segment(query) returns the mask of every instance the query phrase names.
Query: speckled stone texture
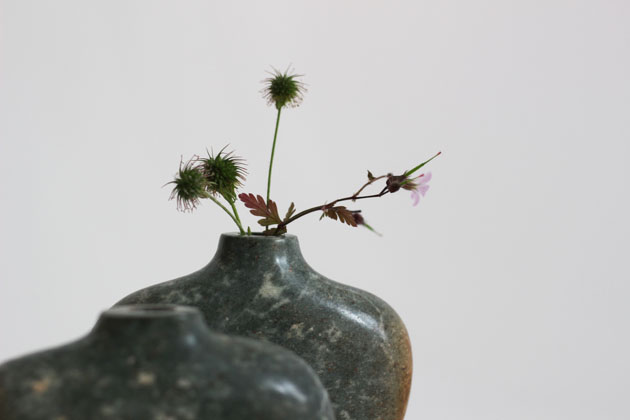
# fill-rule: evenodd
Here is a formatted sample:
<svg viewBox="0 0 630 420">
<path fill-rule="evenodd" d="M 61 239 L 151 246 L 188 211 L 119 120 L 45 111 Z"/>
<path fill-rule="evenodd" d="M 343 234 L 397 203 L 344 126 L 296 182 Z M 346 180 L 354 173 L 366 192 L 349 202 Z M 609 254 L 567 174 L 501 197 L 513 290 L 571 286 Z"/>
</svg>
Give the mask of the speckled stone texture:
<svg viewBox="0 0 630 420">
<path fill-rule="evenodd" d="M 0 366 L 0 420 L 142 420 L 286 420 L 291 419 L 334 420 L 330 402 L 319 380 L 307 364 L 292 353 L 269 343 L 211 333 L 197 309 L 169 306 L 129 307 L 124 306 L 104 312 L 92 332 L 84 338 L 64 346 L 17 359 Z"/>
<path fill-rule="evenodd" d="M 208 265 L 195 273 L 141 290 L 123 299 L 120 303 L 174 303 L 195 306 L 201 310 L 211 328 L 227 333 L 266 340 L 292 350 L 313 366 L 328 391 L 338 420 L 403 420 L 410 389 L 412 366 L 410 342 L 404 325 L 393 309 L 380 299 L 369 293 L 331 281 L 313 270 L 303 259 L 296 236 L 270 237 L 223 234 L 215 257 Z"/>
</svg>

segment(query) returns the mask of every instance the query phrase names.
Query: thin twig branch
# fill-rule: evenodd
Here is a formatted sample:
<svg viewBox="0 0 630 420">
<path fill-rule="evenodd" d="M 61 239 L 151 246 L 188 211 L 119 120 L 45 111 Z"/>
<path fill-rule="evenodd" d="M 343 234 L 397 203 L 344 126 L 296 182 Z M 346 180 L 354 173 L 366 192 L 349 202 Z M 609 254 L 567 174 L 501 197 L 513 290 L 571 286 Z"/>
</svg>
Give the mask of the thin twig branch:
<svg viewBox="0 0 630 420">
<path fill-rule="evenodd" d="M 280 229 L 299 218 L 308 214 L 318 211 L 332 208 L 338 203 L 344 201 L 352 200 L 353 201 L 362 199 L 375 198 L 381 197 L 389 192 L 386 186 L 380 193 L 376 194 L 369 195 L 363 196 L 358 196 L 354 195 L 338 199 L 330 203 L 312 207 L 303 211 L 298 213 L 292 217 L 285 221 L 277 225 L 276 229 Z"/>
<path fill-rule="evenodd" d="M 354 197 L 358 197 L 361 192 L 368 186 L 375 182 L 376 181 L 387 177 L 386 175 L 382 175 L 382 176 L 372 178 L 359 189 L 353 196 Z"/>
</svg>

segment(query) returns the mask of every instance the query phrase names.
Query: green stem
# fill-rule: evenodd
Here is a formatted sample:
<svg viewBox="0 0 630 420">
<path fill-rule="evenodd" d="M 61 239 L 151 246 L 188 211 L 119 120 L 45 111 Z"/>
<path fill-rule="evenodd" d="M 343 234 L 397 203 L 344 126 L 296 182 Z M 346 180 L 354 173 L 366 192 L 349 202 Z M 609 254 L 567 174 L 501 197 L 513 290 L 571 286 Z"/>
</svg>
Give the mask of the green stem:
<svg viewBox="0 0 630 420">
<path fill-rule="evenodd" d="M 245 232 L 242 226 L 242 222 L 241 221 L 236 207 L 234 202 L 230 202 L 234 215 L 240 230 L 241 235 L 245 234 Z"/>
<path fill-rule="evenodd" d="M 274 157 L 277 137 L 280 118 L 281 112 L 281 108 L 278 108 L 278 110 L 276 122 L 274 135 L 271 155 L 268 174 L 267 190 L 266 201 L 268 204 L 270 197 L 270 190 L 272 171 Z"/>
<path fill-rule="evenodd" d="M 431 161 L 441 154 L 441 152 L 438 152 L 438 153 L 426 161 L 420 164 L 412 169 L 405 172 L 404 175 L 405 176 L 407 177 L 418 170 Z"/>
<path fill-rule="evenodd" d="M 236 224 L 241 234 L 245 234 L 245 232 L 242 227 L 240 221 L 230 212 L 228 208 L 223 205 L 219 200 L 214 197 L 210 195 L 207 197 L 209 198 L 224 210 L 232 219 Z"/>
</svg>

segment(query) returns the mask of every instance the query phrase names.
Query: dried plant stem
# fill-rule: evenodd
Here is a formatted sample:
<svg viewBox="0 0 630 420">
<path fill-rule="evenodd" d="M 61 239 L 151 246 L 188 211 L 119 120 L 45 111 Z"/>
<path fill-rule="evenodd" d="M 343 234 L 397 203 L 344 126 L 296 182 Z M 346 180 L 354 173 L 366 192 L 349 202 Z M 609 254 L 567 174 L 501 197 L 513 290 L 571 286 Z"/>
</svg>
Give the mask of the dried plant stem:
<svg viewBox="0 0 630 420">
<path fill-rule="evenodd" d="M 382 176 L 372 178 L 359 189 L 353 196 L 354 197 L 358 197 L 361 192 L 368 186 L 375 182 L 376 181 L 387 177 L 386 175 L 382 175 Z"/>
<path fill-rule="evenodd" d="M 235 221 L 236 221 L 239 228 L 241 234 L 244 234 L 245 232 L 242 226 L 242 223 L 239 216 L 237 209 L 235 205 L 235 202 L 231 201 L 230 200 L 230 204 L 232 208 L 234 215 Z"/>
<path fill-rule="evenodd" d="M 244 229 L 243 229 L 240 221 L 237 216 L 236 216 L 216 198 L 211 195 L 207 196 L 220 207 L 230 216 L 237 226 L 241 235 L 244 235 L 245 233 Z M 231 203 L 232 207 L 236 213 L 236 209 L 234 207 L 234 203 Z"/>
<path fill-rule="evenodd" d="M 310 208 L 298 213 L 292 217 L 285 221 L 277 225 L 277 230 L 281 229 L 290 223 L 301 217 L 316 211 L 320 211 L 324 209 L 328 209 L 334 207 L 338 203 L 344 201 L 352 200 L 353 201 L 362 199 L 375 198 L 381 197 L 389 192 L 386 186 L 380 193 L 376 194 L 369 195 L 363 196 L 357 196 L 357 194 L 350 196 L 338 199 L 330 203 L 317 206 Z M 364 185 L 359 192 L 365 187 Z"/>
<path fill-rule="evenodd" d="M 273 163 L 275 152 L 276 143 L 281 112 L 282 108 L 278 108 L 276 123 L 275 128 L 272 148 L 269 166 L 267 188 L 266 201 L 268 204 L 270 197 L 270 190 L 272 171 Z"/>
</svg>

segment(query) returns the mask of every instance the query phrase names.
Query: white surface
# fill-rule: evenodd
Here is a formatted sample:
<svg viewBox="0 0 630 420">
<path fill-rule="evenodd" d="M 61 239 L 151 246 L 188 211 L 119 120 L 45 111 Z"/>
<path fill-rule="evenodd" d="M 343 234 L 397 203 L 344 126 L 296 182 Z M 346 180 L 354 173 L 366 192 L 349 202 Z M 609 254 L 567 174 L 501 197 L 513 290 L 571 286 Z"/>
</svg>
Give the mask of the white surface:
<svg viewBox="0 0 630 420">
<path fill-rule="evenodd" d="M 386 235 L 382 238 L 314 217 L 292 225 L 312 266 L 331 278 L 371 291 L 388 301 L 406 321 L 414 345 L 415 375 L 407 419 L 620 420 L 630 419 L 629 254 L 630 4 L 627 0 L 466 1 L 374 2 L 358 1 L 280 2 L 3 0 L 0 9 L 0 361 L 86 334 L 100 311 L 131 291 L 199 269 L 213 254 L 219 233 L 233 230 L 230 220 L 210 204 L 190 216 L 176 212 L 164 185 L 174 173 L 181 157 L 229 144 L 250 162 L 246 192 L 263 193 L 275 115 L 259 95 L 266 68 L 292 64 L 310 86 L 303 106 L 282 114 L 272 193 L 283 209 L 293 199 L 299 210 L 353 191 L 363 180 L 366 172 L 403 171 L 440 149 L 445 154 L 430 166 L 434 176 L 428 196 L 414 209 L 407 192 L 363 205 L 366 219 Z"/>
</svg>

